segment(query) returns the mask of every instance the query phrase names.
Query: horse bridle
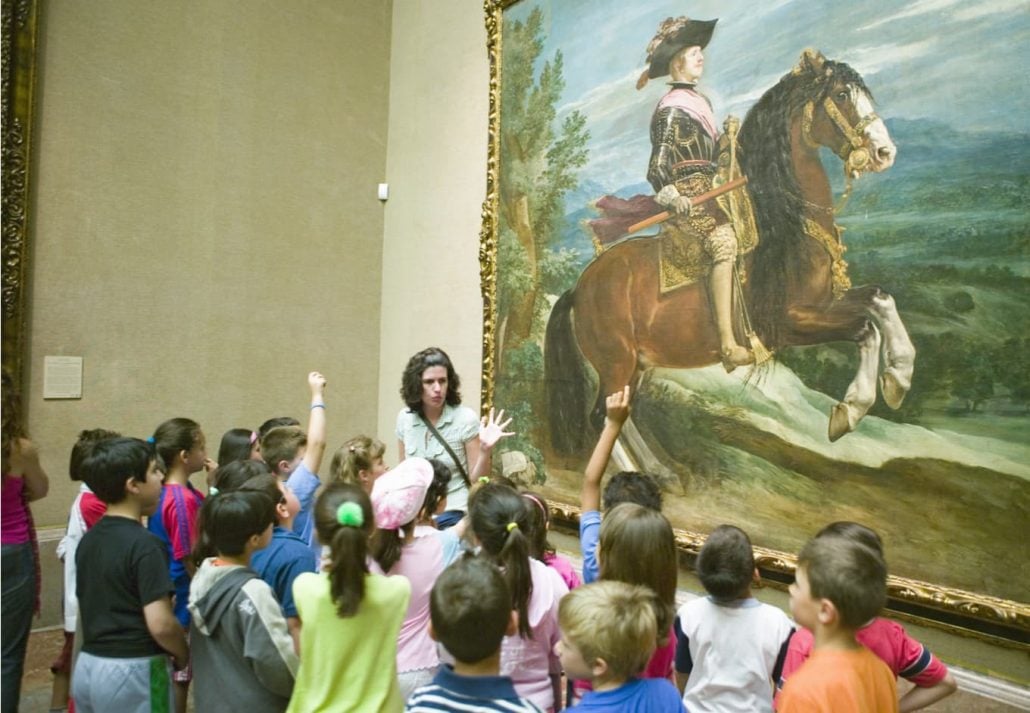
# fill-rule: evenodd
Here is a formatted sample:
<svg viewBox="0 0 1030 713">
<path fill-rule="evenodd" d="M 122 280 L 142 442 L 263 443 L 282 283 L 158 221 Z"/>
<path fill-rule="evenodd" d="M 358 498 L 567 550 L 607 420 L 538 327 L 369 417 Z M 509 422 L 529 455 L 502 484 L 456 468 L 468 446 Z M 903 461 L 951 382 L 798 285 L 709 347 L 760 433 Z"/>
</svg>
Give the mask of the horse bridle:
<svg viewBox="0 0 1030 713">
<path fill-rule="evenodd" d="M 823 99 L 822 105 L 827 115 L 844 137 L 844 141 L 835 152 L 844 162 L 846 176 L 866 170 L 871 160 L 871 154 L 865 144 L 864 131 L 879 118 L 874 112 L 862 117 L 853 128 L 831 98 L 828 96 Z M 808 101 L 804 108 L 802 131 L 802 138 L 809 147 L 818 148 L 819 144 L 812 139 L 811 130 L 814 115 L 815 101 Z"/>
</svg>

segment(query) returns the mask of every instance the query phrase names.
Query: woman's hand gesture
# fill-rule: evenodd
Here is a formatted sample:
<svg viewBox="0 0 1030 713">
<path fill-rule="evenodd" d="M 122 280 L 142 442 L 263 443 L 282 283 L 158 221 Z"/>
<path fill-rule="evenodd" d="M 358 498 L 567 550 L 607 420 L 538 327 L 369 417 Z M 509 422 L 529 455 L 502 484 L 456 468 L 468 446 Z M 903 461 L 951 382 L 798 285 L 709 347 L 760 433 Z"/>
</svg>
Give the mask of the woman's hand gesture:
<svg viewBox="0 0 1030 713">
<path fill-rule="evenodd" d="M 479 432 L 479 439 L 481 447 L 484 451 L 490 451 L 502 438 L 514 435 L 514 432 L 505 431 L 512 419 L 510 418 L 502 422 L 504 415 L 504 409 L 500 410 L 496 415 L 493 408 L 491 408 L 489 415 L 481 420 Z"/>
</svg>

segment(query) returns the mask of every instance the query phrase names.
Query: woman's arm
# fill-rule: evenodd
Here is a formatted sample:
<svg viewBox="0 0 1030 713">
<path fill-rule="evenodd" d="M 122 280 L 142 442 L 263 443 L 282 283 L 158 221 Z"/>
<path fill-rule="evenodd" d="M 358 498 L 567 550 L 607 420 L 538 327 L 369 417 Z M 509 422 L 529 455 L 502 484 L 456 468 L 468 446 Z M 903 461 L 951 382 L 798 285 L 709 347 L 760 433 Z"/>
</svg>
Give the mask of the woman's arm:
<svg viewBox="0 0 1030 713">
<path fill-rule="evenodd" d="M 35 446 L 29 439 L 22 438 L 18 440 L 16 448 L 12 450 L 12 469 L 23 477 L 26 496 L 29 501 L 35 501 L 46 496 L 49 488 L 49 482 L 48 477 L 39 462 L 38 452 Z"/>
</svg>

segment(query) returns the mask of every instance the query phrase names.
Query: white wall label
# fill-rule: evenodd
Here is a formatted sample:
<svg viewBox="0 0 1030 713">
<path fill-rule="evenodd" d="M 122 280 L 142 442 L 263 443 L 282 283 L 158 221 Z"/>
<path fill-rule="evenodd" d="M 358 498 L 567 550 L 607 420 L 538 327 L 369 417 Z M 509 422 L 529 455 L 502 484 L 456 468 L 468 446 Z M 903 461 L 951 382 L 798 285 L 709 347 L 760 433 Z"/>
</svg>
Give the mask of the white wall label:
<svg viewBox="0 0 1030 713">
<path fill-rule="evenodd" d="M 44 356 L 44 376 L 43 399 L 80 399 L 82 395 L 82 384 L 83 358 L 71 356 Z"/>
</svg>

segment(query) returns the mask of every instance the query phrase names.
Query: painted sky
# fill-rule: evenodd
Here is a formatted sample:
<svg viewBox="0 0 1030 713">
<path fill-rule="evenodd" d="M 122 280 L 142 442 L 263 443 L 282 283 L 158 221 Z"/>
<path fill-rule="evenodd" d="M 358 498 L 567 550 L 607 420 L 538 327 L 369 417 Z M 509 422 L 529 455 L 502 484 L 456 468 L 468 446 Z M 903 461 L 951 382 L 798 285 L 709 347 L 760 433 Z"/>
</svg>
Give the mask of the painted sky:
<svg viewBox="0 0 1030 713">
<path fill-rule="evenodd" d="M 794 65 L 804 47 L 820 49 L 828 58 L 847 62 L 862 75 L 876 98 L 878 112 L 883 118 L 933 119 L 963 130 L 1030 133 L 1030 71 L 1030 0 L 872 0 L 861 3 L 802 0 L 700 0 L 688 3 L 665 0 L 524 0 L 505 11 L 506 19 L 524 19 L 535 6 L 544 8 L 546 39 L 542 58 L 551 59 L 558 48 L 563 52 L 566 84 L 559 115 L 578 109 L 587 117 L 591 158 L 581 177 L 612 190 L 644 180 L 649 152 L 648 128 L 651 111 L 665 90 L 665 83 L 653 80 L 640 92 L 633 86 L 644 67 L 645 49 L 662 18 L 684 14 L 701 19 L 720 18 L 706 55 L 706 68 L 700 87 L 712 101 L 719 121 L 730 113 L 742 117 L 755 100 Z"/>
</svg>

